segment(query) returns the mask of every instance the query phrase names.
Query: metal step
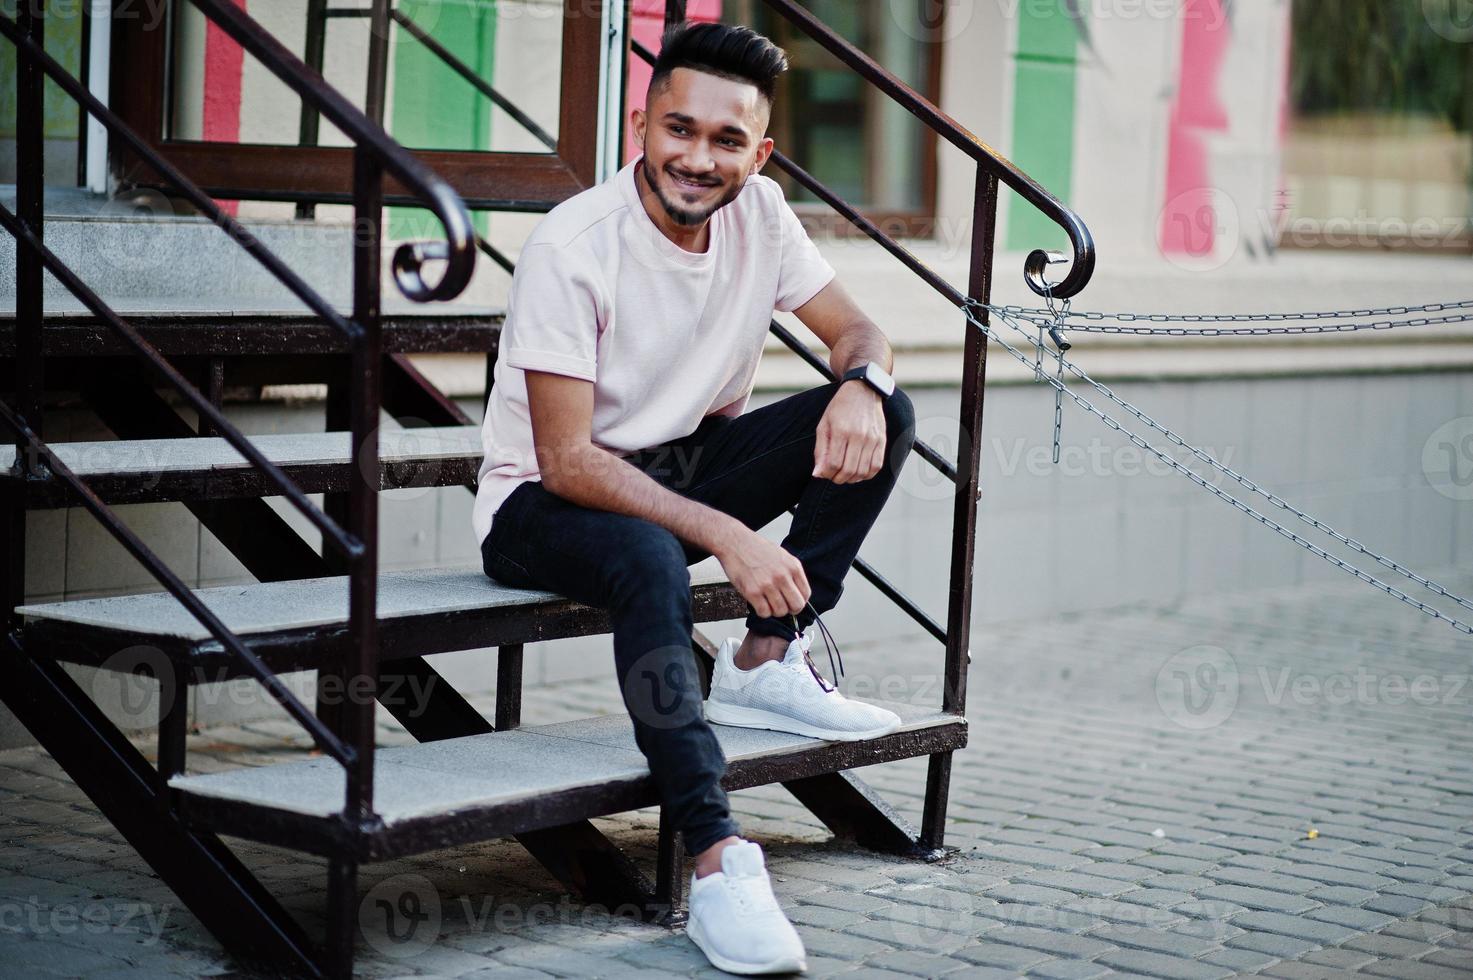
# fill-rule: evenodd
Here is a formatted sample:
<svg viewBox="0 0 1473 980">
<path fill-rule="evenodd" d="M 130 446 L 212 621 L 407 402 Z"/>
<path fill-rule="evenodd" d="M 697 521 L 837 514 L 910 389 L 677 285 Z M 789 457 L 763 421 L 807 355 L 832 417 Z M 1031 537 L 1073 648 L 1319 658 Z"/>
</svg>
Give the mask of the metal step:
<svg viewBox="0 0 1473 980">
<path fill-rule="evenodd" d="M 551 592 L 510 588 L 488 578 L 478 566 L 383 572 L 378 579 L 378 613 L 382 660 L 611 632 L 606 613 Z M 211 682 L 244 675 L 213 637 L 167 591 L 19 606 L 23 641 L 66 661 L 130 672 L 139 667 L 139 647 L 158 659 L 197 668 L 186 675 L 190 683 Z M 195 590 L 195 595 L 276 672 L 342 664 L 347 644 L 348 577 L 337 576 Z M 697 622 L 742 618 L 748 613 L 745 601 L 719 572 L 692 573 L 693 613 Z"/>
<path fill-rule="evenodd" d="M 194 309 L 123 314 L 125 319 L 166 356 L 175 357 L 218 357 L 232 359 L 268 356 L 347 353 L 347 340 L 335 328 L 300 310 L 246 309 Z M 502 310 L 424 310 L 385 314 L 382 320 L 384 353 L 484 353 L 494 350 L 504 316 Z M 43 353 L 49 358 L 92 358 L 130 355 L 133 350 L 104 323 L 88 313 L 46 313 L 42 333 Z M 15 356 L 15 313 L 0 311 L 0 359 Z"/>
<path fill-rule="evenodd" d="M 49 445 L 54 453 L 109 503 L 124 503 L 273 496 L 273 485 L 223 439 L 217 437 L 60 443 Z M 475 482 L 483 451 L 479 426 L 415 428 L 383 428 L 379 434 L 382 489 L 463 485 Z M 254 435 L 249 440 L 308 493 L 346 491 L 351 471 L 350 434 L 346 432 Z M 65 506 L 71 502 L 67 486 L 58 479 L 28 482 L 28 505 L 39 508 Z M 8 475 L 16 457 L 14 445 L 0 446 L 0 485 L 15 478 Z"/>
<path fill-rule="evenodd" d="M 374 808 L 383 825 L 364 832 L 357 842 L 362 860 L 381 860 L 647 806 L 659 802 L 627 715 L 621 714 L 380 750 L 375 753 Z M 341 840 L 346 774 L 335 760 L 320 758 L 199 775 L 179 775 L 169 780 L 186 819 L 224 833 L 323 854 L 334 839 Z M 967 720 L 930 707 L 881 701 L 904 719 L 896 733 L 863 742 L 830 742 L 782 732 L 713 725 L 728 764 L 723 785 L 731 790 L 965 747 Z"/>
</svg>

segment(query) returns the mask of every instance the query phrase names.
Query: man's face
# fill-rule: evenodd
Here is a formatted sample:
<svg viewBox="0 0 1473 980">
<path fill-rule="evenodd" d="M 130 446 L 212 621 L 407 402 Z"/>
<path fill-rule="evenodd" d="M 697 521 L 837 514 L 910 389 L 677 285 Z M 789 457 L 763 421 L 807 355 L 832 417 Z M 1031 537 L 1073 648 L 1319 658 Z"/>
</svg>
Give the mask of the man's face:
<svg viewBox="0 0 1473 980">
<path fill-rule="evenodd" d="M 643 174 L 673 224 L 696 227 L 738 196 L 748 175 L 759 171 L 772 151 L 773 141 L 765 137 L 770 108 L 755 85 L 685 68 L 675 68 L 663 86 L 651 90 L 647 109 L 632 111 L 634 133 L 644 146 Z"/>
</svg>

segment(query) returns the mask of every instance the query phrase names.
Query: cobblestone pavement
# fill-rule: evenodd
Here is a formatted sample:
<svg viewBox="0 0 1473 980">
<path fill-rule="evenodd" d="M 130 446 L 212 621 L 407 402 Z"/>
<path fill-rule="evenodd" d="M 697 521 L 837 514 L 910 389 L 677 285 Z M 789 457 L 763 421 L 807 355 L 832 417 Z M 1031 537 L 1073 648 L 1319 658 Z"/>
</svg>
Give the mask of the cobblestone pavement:
<svg viewBox="0 0 1473 980">
<path fill-rule="evenodd" d="M 766 846 L 776 886 L 810 951 L 810 975 L 1082 978 L 1135 975 L 1166 978 L 1382 976 L 1410 980 L 1473 975 L 1473 641 L 1350 582 L 997 627 L 978 637 L 970 684 L 971 745 L 956 756 L 948 841 L 957 853 L 937 865 L 902 861 L 838 844 L 780 787 L 741 792 L 732 798 L 746 833 Z M 237 970 L 42 751 L 0 753 L 0 975 L 102 978 L 225 975 Z M 440 910 L 440 929 L 400 943 L 370 922 L 358 959 L 361 975 L 512 976 L 716 975 L 685 936 L 566 900 L 554 882 L 513 843 L 497 843 L 366 868 L 361 885 L 368 898 L 413 888 Z M 901 650 L 843 646 L 854 693 L 934 700 L 940 649 L 928 640 Z M 303 739 L 287 721 L 209 730 L 190 738 L 191 767 L 201 770 L 300 756 Z M 320 929 L 325 892 L 322 863 L 283 851 L 241 844 L 242 856 L 312 929 Z M 617 704 L 611 680 L 529 692 L 524 714 L 529 724 L 605 711 Z M 925 762 L 911 759 L 861 773 L 913 819 L 918 817 Z M 641 861 L 653 861 L 655 814 L 644 810 L 597 823 Z M 406 737 L 386 726 L 385 744 Z"/>
</svg>

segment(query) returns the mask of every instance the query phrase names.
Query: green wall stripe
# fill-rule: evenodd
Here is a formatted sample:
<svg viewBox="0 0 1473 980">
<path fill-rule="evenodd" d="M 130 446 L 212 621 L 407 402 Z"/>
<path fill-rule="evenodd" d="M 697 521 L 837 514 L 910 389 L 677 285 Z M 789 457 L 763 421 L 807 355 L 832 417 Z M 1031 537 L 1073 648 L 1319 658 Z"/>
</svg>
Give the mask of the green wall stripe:
<svg viewBox="0 0 1473 980">
<path fill-rule="evenodd" d="M 392 60 L 394 75 L 393 100 L 389 110 L 389 133 L 409 148 L 465 150 L 487 150 L 491 144 L 491 102 L 406 32 L 395 29 Z M 498 16 L 494 0 L 401 0 L 400 9 L 455 55 L 487 80 L 492 80 Z M 424 209 L 390 208 L 388 234 L 395 239 L 438 237 L 441 233 L 439 223 Z M 490 215 L 479 213 L 472 215 L 479 233 L 487 234 Z"/>
<path fill-rule="evenodd" d="M 46 12 L 44 28 L 44 46 L 47 52 L 71 74 L 80 79 L 82 59 L 82 18 L 80 5 L 60 4 Z M 77 102 L 68 95 L 49 77 L 43 82 L 43 136 L 50 139 L 77 139 L 80 109 Z M 17 64 L 15 47 L 9 40 L 0 40 L 0 138 L 15 139 L 17 103 Z M 14 21 L 17 16 L 17 0 L 3 0 L 0 4 L 0 14 Z M 71 176 L 58 180 L 58 175 L 48 174 L 48 183 L 72 183 Z"/>
<path fill-rule="evenodd" d="M 1067 203 L 1072 193 L 1079 31 L 1065 9 L 1063 0 L 1053 4 L 1019 4 L 1015 64 L 1011 153 L 1013 161 L 1051 193 Z M 1054 223 L 1014 195 L 1007 222 L 1005 249 L 1020 250 L 1067 247 L 1067 237 Z"/>
</svg>

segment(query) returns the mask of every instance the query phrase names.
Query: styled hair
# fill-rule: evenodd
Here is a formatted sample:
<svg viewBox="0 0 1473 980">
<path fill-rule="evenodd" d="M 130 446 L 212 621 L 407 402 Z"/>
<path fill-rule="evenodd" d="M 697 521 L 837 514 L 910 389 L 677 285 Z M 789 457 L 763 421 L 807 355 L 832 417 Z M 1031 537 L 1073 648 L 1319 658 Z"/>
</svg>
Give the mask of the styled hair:
<svg viewBox="0 0 1473 980">
<path fill-rule="evenodd" d="M 753 84 L 770 106 L 774 100 L 777 77 L 789 67 L 785 52 L 766 37 L 747 27 L 705 22 L 683 22 L 672 26 L 664 33 L 661 49 L 653 67 L 650 85 L 651 92 L 666 84 L 673 69 L 682 67 Z"/>
</svg>

